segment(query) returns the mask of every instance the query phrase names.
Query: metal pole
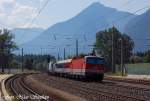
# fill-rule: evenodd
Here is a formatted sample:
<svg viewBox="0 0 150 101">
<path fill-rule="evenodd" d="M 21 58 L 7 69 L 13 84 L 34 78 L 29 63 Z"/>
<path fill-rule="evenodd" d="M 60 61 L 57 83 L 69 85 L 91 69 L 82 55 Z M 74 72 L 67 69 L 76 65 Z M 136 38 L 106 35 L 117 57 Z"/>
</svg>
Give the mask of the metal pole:
<svg viewBox="0 0 150 101">
<path fill-rule="evenodd" d="M 123 77 L 123 39 L 121 37 L 121 63 L 122 75 Z"/>
<path fill-rule="evenodd" d="M 114 32 L 113 30 L 112 37 L 112 70 L 114 73 Z M 113 28 L 114 28 L 114 27 L 113 26 Z"/>
<path fill-rule="evenodd" d="M 78 57 L 78 39 L 76 39 L 76 57 Z"/>
<path fill-rule="evenodd" d="M 3 49 L 1 49 L 1 53 L 2 57 L 1 61 L 2 63 L 2 73 L 6 72 L 5 71 L 4 63 L 3 59 L 4 57 L 4 53 Z"/>
<path fill-rule="evenodd" d="M 58 54 L 58 60 L 57 58 L 58 62 L 60 59 L 59 52 Z"/>
<path fill-rule="evenodd" d="M 66 49 L 64 47 L 64 61 L 66 57 Z"/>
<path fill-rule="evenodd" d="M 22 73 L 24 70 L 23 64 L 24 58 L 23 60 L 24 51 L 22 47 Z"/>
<path fill-rule="evenodd" d="M 41 50 L 41 56 L 42 54 L 42 47 L 40 48 Z"/>
</svg>

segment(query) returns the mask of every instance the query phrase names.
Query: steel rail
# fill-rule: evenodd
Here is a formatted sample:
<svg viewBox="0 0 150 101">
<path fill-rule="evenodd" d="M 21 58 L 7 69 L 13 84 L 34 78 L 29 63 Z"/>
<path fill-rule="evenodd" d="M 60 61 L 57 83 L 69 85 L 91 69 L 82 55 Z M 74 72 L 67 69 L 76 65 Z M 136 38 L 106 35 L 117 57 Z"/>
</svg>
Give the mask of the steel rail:
<svg viewBox="0 0 150 101">
<path fill-rule="evenodd" d="M 98 90 L 98 89 L 91 88 L 84 86 L 83 86 L 79 84 L 80 85 L 70 83 L 70 82 L 57 81 L 56 79 L 50 79 L 58 83 L 59 84 L 64 84 L 64 86 L 65 86 L 69 85 L 72 89 L 76 89 L 76 90 L 84 92 L 86 94 L 91 94 L 95 96 L 96 95 L 100 95 L 104 97 L 109 98 L 113 100 L 118 100 L 116 101 L 120 100 L 118 101 L 125 101 L 122 99 L 127 99 L 133 101 L 143 101 L 143 99 L 138 98 L 130 96 L 120 94 L 116 94 L 115 92 L 115 94 L 111 92 L 102 90 Z"/>
<path fill-rule="evenodd" d="M 25 91 L 30 93 L 30 94 L 38 96 L 38 98 L 40 98 L 39 101 L 42 101 L 40 100 L 44 101 L 48 101 L 48 100 L 41 96 L 40 95 L 39 93 L 38 95 L 38 93 L 34 91 L 30 88 L 24 83 L 23 78 L 24 76 L 19 77 L 21 76 L 19 75 L 12 77 L 10 82 L 10 86 L 13 92 L 16 96 L 19 96 L 19 94 L 14 85 L 16 84 L 16 81 L 14 80 L 18 80 L 16 79 L 21 78 L 19 82 L 20 86 L 23 88 L 21 89 L 25 89 Z M 26 101 L 26 99 L 25 99 L 17 98 L 22 101 Z"/>
</svg>

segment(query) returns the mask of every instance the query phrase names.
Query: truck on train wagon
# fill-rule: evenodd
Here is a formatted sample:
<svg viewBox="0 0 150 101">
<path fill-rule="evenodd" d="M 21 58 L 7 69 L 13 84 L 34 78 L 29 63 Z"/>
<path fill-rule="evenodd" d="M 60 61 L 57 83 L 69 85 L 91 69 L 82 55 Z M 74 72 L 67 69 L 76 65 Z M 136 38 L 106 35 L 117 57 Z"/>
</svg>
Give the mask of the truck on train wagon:
<svg viewBox="0 0 150 101">
<path fill-rule="evenodd" d="M 55 63 L 51 62 L 49 63 L 49 67 L 48 72 L 51 74 L 62 76 L 71 77 L 81 78 L 92 79 L 103 80 L 104 76 L 105 68 L 105 62 L 103 57 L 91 56 L 86 56 L 82 58 L 81 58 L 65 59 L 67 60 L 58 61 Z"/>
</svg>

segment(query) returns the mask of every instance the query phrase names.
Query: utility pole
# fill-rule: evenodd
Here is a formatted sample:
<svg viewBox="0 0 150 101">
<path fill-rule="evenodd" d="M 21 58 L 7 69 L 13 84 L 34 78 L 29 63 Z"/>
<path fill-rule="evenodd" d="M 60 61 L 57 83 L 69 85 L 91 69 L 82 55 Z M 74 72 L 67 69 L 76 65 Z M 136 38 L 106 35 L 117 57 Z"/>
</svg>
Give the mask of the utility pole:
<svg viewBox="0 0 150 101">
<path fill-rule="evenodd" d="M 23 63 L 24 59 L 23 57 L 24 55 L 24 51 L 22 47 L 22 60 L 21 58 L 22 62 L 22 73 L 24 70 Z"/>
<path fill-rule="evenodd" d="M 64 47 L 64 61 L 66 57 L 66 49 Z"/>
<path fill-rule="evenodd" d="M 122 75 L 123 77 L 123 40 L 121 36 L 121 63 Z"/>
<path fill-rule="evenodd" d="M 41 57 L 43 53 L 42 52 L 42 47 L 40 47 L 41 51 Z"/>
<path fill-rule="evenodd" d="M 7 66 L 8 64 L 8 73 L 12 72 L 11 71 L 10 65 L 11 66 L 8 62 Z M 8 50 L 7 53 L 8 55 L 10 52 L 10 50 Z"/>
<path fill-rule="evenodd" d="M 76 39 L 76 57 L 78 57 L 78 39 Z"/>
<path fill-rule="evenodd" d="M 5 60 L 1 59 L 2 65 L 2 73 L 4 73 L 5 72 L 4 61 Z M 5 58 L 4 55 L 4 49 L 1 49 L 1 54 L 2 56 L 0 57 Z"/>
<path fill-rule="evenodd" d="M 114 73 L 114 30 L 112 33 L 112 70 Z M 113 28 L 114 28 L 114 27 L 113 26 Z"/>
<path fill-rule="evenodd" d="M 58 52 L 58 55 L 57 60 L 59 61 L 60 60 L 60 56 Z"/>
</svg>

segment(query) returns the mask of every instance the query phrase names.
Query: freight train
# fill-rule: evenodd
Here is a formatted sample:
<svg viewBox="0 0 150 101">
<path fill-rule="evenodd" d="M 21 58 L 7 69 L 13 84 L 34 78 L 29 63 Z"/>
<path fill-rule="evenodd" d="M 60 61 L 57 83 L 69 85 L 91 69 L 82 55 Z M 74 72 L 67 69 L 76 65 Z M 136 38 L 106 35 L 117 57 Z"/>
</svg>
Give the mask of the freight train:
<svg viewBox="0 0 150 101">
<path fill-rule="evenodd" d="M 50 62 L 49 64 L 48 73 L 51 74 L 62 76 L 68 77 L 83 78 L 90 79 L 103 80 L 104 76 L 105 68 L 105 62 L 103 57 L 91 56 L 86 56 L 82 58 L 80 58 L 68 59 L 56 62 L 57 63 Z"/>
</svg>

